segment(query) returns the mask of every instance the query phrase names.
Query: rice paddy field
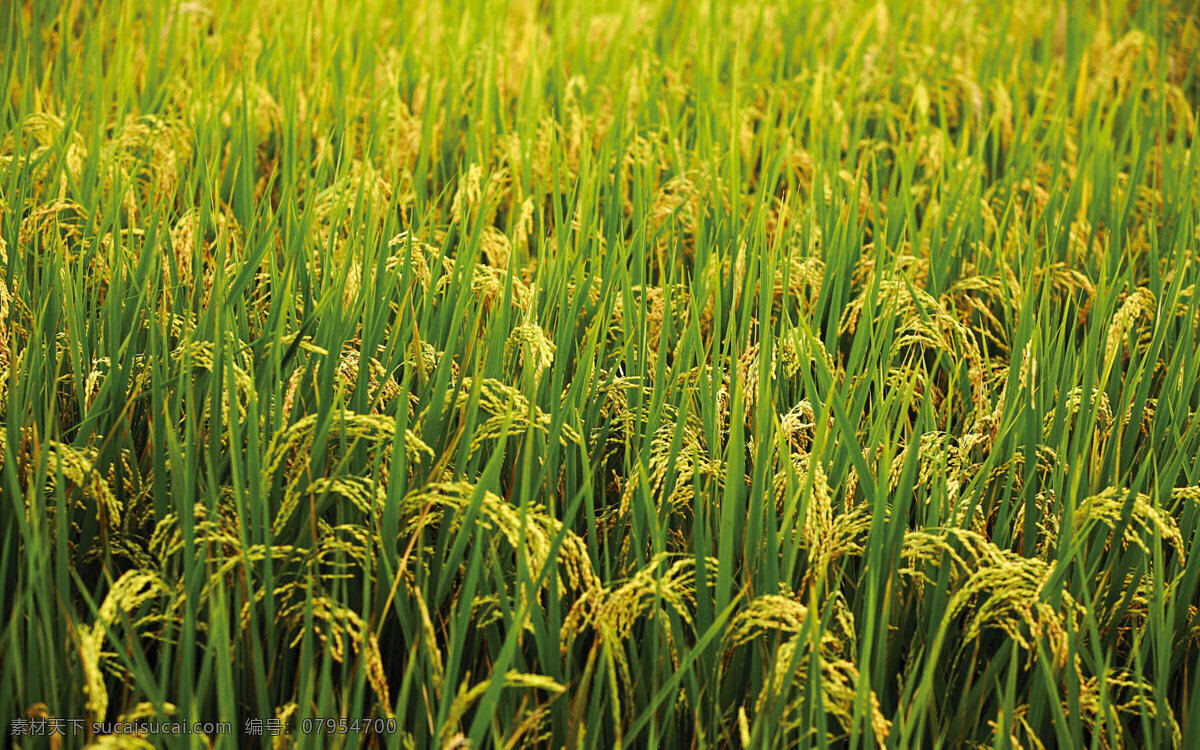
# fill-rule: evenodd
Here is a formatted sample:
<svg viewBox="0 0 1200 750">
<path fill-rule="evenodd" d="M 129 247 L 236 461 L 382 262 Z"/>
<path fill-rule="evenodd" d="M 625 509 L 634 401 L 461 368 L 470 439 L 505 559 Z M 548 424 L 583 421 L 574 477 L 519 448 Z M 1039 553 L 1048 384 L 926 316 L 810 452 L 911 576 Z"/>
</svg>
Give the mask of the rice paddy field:
<svg viewBox="0 0 1200 750">
<path fill-rule="evenodd" d="M 0 707 L 8 747 L 716 748 L 1200 748 L 1200 208 L 1200 9 L 1192 2 L 643 1 L 13 0 L 0 3 Z"/>
</svg>

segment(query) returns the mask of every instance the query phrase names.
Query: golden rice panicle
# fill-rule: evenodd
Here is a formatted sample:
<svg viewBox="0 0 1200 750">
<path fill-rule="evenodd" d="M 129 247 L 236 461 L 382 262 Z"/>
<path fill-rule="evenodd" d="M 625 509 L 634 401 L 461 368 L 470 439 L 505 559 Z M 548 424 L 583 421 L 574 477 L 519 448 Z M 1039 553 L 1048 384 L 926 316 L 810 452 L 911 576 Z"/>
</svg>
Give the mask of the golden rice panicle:
<svg viewBox="0 0 1200 750">
<path fill-rule="evenodd" d="M 535 580 L 551 562 L 552 540 L 559 538 L 557 550 L 553 550 L 556 575 L 564 573 L 570 589 L 585 592 L 600 588 L 600 582 L 592 567 L 585 542 L 570 530 L 564 531 L 561 522 L 551 517 L 542 506 L 535 505 L 517 509 L 495 493 L 483 491 L 479 502 L 476 523 L 495 535 L 496 542 L 503 539 L 528 569 Z M 475 486 L 465 482 L 433 483 L 412 492 L 405 499 L 404 506 L 412 512 L 428 504 L 459 511 L 466 510 L 476 490 Z M 423 528 L 438 522 L 438 516 L 421 512 L 406 523 L 408 533 L 416 535 Z M 523 584 L 520 594 L 522 603 L 532 605 L 540 592 L 527 591 Z M 568 590 L 561 579 L 557 579 L 560 596 Z M 542 583 L 543 588 L 549 584 L 547 580 Z"/>
<path fill-rule="evenodd" d="M 94 720 L 104 720 L 110 699 L 101 667 L 101 660 L 105 657 L 104 644 L 110 628 L 117 624 L 119 616 L 133 614 L 146 603 L 160 598 L 169 593 L 166 584 L 155 574 L 142 571 L 128 571 L 115 582 L 102 602 L 96 619 L 91 626 L 77 625 L 76 641 L 85 677 L 84 689 L 87 695 L 87 710 Z"/>
<path fill-rule="evenodd" d="M 770 633 L 785 633 L 785 641 L 771 655 L 773 666 L 770 679 L 764 684 L 756 706 L 756 713 L 766 710 L 770 702 L 787 696 L 784 720 L 790 726 L 798 726 L 807 682 L 812 678 L 819 682 L 824 699 L 822 703 L 825 710 L 836 718 L 846 732 L 852 731 L 860 677 L 857 667 L 841 653 L 845 645 L 856 640 L 853 618 L 841 597 L 834 597 L 828 604 L 834 609 L 830 616 L 838 632 L 820 632 L 821 617 L 812 615 L 809 608 L 789 597 L 780 595 L 762 595 L 752 600 L 734 618 L 729 628 L 726 643 L 726 664 L 734 648 L 757 642 L 768 649 L 773 642 L 766 640 Z M 869 690 L 870 722 L 878 744 L 882 748 L 891 731 L 891 723 L 883 714 L 878 696 Z M 810 676 L 808 667 L 814 652 L 820 668 L 820 675 Z"/>
<path fill-rule="evenodd" d="M 478 164 L 471 164 L 465 175 L 461 175 L 457 190 L 450 208 L 451 217 L 455 222 L 464 223 L 470 221 L 480 209 L 483 197 L 483 167 Z"/>
<path fill-rule="evenodd" d="M 504 345 L 504 357 L 506 368 L 513 372 L 520 371 L 532 372 L 535 381 L 540 379 L 543 372 L 553 364 L 556 347 L 544 330 L 537 323 L 526 322 L 514 327 Z"/>
<path fill-rule="evenodd" d="M 487 692 L 494 678 L 489 678 L 469 687 L 471 674 L 467 672 L 451 704 L 448 715 L 437 732 L 438 746 L 444 748 L 471 747 L 459 729 L 460 722 L 471 706 Z M 523 673 L 510 669 L 501 679 L 503 688 L 513 689 L 538 690 L 548 692 L 556 696 L 565 692 L 568 688 L 550 678 L 542 675 Z M 536 717 L 540 718 L 540 714 L 535 713 Z"/>
<path fill-rule="evenodd" d="M 1157 539 L 1172 546 L 1182 561 L 1186 556 L 1186 546 L 1176 520 L 1169 511 L 1155 506 L 1151 497 L 1144 493 L 1138 493 L 1130 504 L 1128 491 L 1110 487 L 1086 498 L 1073 509 L 1073 523 L 1080 533 L 1086 533 L 1093 526 L 1099 524 L 1107 527 L 1111 532 L 1123 527 L 1121 542 L 1123 549 L 1133 544 L 1149 557 L 1151 552 L 1147 541 Z M 1178 493 L 1181 497 L 1190 494 L 1186 488 Z"/>
<path fill-rule="evenodd" d="M 924 567 L 943 565 L 945 559 L 953 560 L 952 593 L 943 613 L 943 623 L 949 623 L 961 615 L 966 615 L 963 639 L 968 641 L 979 637 L 986 628 L 1000 629 L 1033 660 L 1044 637 L 1052 660 L 1059 666 L 1065 664 L 1072 634 L 1077 632 L 1081 609 L 1068 592 L 1062 592 L 1062 604 L 1057 609 L 1044 601 L 1043 592 L 1054 571 L 1053 566 L 1036 558 L 1028 558 L 997 547 L 992 541 L 978 532 L 961 529 L 947 529 L 941 532 L 909 532 L 905 534 L 902 557 L 911 566 L 901 569 L 902 574 L 914 577 L 918 587 L 933 584 L 924 574 Z"/>
<path fill-rule="evenodd" d="M 1121 734 L 1111 737 L 1116 743 L 1110 741 L 1111 732 L 1100 730 L 1101 726 L 1111 720 L 1112 713 L 1147 717 L 1167 727 L 1170 748 L 1182 748 L 1182 733 L 1173 711 L 1164 703 L 1155 699 L 1155 686 L 1144 677 L 1118 667 L 1106 667 L 1101 675 L 1086 676 L 1079 674 L 1079 699 L 1080 719 L 1089 729 L 1094 730 L 1101 747 L 1116 750 L 1125 746 Z M 1064 698 L 1063 704 L 1066 708 L 1070 704 Z M 1165 714 L 1159 708 L 1165 708 Z"/>
<path fill-rule="evenodd" d="M 311 616 L 313 623 L 312 634 L 316 636 L 330 657 L 340 663 L 345 663 L 347 656 L 345 645 L 349 644 L 358 655 L 365 676 L 386 716 L 391 717 L 390 693 L 377 636 L 358 613 L 335 602 L 325 595 L 315 595 L 310 591 L 294 594 L 295 604 L 278 611 L 278 618 L 294 636 L 290 644 L 295 649 L 306 636 L 305 623 L 306 617 Z"/>
<path fill-rule="evenodd" d="M 629 684 L 633 678 L 624 647 L 635 625 L 644 619 L 659 621 L 670 611 L 690 626 L 696 601 L 695 578 L 695 560 L 691 558 L 676 559 L 664 572 L 661 567 L 671 560 L 667 554 L 659 554 L 622 585 L 592 588 L 575 601 L 563 622 L 561 633 L 563 654 L 582 633 L 591 631 L 597 638 L 594 648 L 608 648 L 613 655 L 622 680 Z M 660 622 L 673 664 L 678 662 L 677 646 L 670 627 Z"/>
<path fill-rule="evenodd" d="M 1128 296 L 1114 315 L 1108 328 L 1105 340 L 1104 361 L 1110 368 L 1115 362 L 1115 356 L 1119 348 L 1124 344 L 1126 336 L 1141 321 L 1153 322 L 1157 314 L 1157 302 L 1154 293 L 1144 287 L 1139 287 Z"/>
</svg>

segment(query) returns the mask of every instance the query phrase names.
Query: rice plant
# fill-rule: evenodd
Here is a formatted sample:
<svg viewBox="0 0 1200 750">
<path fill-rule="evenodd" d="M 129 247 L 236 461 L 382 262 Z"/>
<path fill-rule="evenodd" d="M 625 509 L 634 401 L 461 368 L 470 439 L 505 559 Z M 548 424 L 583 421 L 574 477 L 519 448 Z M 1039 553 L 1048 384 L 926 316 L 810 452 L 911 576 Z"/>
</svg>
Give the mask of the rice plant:
<svg viewBox="0 0 1200 750">
<path fill-rule="evenodd" d="M 10 747 L 1200 748 L 1200 418 L 1200 8 L 1190 2 L 771 0 L 767 2 L 383 0 L 16 0 L 0 3 L 0 706 Z"/>
</svg>

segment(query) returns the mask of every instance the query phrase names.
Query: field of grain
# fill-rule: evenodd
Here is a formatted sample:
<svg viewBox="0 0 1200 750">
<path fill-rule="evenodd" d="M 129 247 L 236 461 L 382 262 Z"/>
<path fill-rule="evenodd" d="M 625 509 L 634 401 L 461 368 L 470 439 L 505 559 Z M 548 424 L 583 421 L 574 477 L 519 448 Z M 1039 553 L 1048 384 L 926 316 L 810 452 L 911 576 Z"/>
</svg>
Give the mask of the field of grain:
<svg viewBox="0 0 1200 750">
<path fill-rule="evenodd" d="M 717 748 L 1200 748 L 1200 271 L 1200 7 L 1184 2 L 716 0 L 504 0 L 12 0 L 0 3 L 0 701 L 5 747 Z M 149 722 L 230 722 L 231 733 L 136 733 Z"/>
</svg>

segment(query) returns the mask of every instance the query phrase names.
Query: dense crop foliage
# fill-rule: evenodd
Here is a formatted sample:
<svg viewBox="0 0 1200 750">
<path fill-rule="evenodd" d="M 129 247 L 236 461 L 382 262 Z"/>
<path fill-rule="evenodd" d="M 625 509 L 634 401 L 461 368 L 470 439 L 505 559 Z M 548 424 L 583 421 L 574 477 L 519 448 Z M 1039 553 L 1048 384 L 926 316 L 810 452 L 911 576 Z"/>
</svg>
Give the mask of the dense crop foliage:
<svg viewBox="0 0 1200 750">
<path fill-rule="evenodd" d="M 1197 153 L 1200 16 L 1188 2 L 833 2 L 447 1 L 13 0 L 0 6 L 0 717 L 233 721 L 234 737 L 75 736 L 66 746 L 289 744 L 242 734 L 247 718 L 393 718 L 394 734 L 290 735 L 304 746 L 451 747 L 1200 747 L 1200 157 Z"/>
</svg>

